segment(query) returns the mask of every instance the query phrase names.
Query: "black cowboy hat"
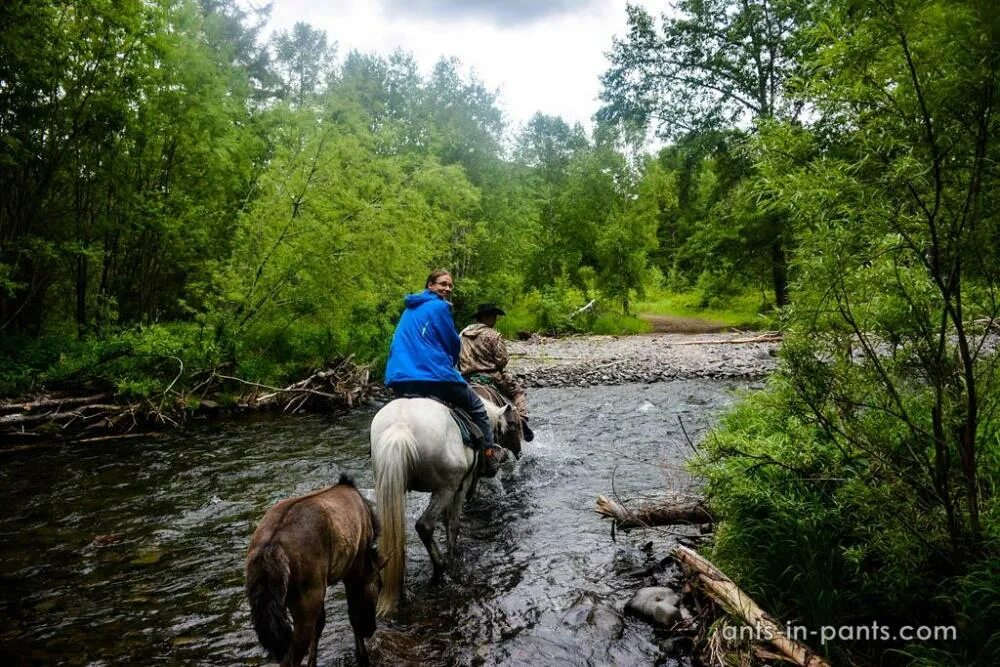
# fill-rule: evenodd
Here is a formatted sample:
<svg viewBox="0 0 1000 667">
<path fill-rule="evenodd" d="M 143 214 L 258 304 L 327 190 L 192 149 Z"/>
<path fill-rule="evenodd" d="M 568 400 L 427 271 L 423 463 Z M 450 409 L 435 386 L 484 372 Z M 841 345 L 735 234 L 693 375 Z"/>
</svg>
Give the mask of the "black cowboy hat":
<svg viewBox="0 0 1000 667">
<path fill-rule="evenodd" d="M 504 316 L 506 315 L 505 311 L 492 303 L 482 303 L 478 305 L 473 317 L 478 318 L 482 316 L 493 314 Z"/>
</svg>

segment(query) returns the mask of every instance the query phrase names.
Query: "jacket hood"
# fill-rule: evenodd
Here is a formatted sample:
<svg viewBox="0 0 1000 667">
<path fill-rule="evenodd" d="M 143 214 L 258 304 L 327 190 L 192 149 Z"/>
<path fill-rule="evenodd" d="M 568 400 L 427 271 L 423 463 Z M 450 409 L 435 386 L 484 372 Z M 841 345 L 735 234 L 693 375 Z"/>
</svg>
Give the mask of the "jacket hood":
<svg viewBox="0 0 1000 667">
<path fill-rule="evenodd" d="M 415 308 L 429 301 L 439 299 L 443 301 L 445 300 L 427 288 L 421 292 L 409 294 L 404 297 L 404 303 L 406 308 L 410 309 Z"/>
<path fill-rule="evenodd" d="M 475 338 L 492 328 L 482 323 L 477 322 L 469 325 L 464 329 L 462 330 L 461 335 L 466 337 Z"/>
</svg>

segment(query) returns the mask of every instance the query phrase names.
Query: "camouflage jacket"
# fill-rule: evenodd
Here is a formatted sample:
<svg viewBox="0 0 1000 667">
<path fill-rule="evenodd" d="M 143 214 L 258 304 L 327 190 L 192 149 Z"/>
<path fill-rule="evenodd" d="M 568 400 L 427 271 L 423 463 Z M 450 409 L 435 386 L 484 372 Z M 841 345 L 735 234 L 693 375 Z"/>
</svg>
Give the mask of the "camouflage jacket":
<svg viewBox="0 0 1000 667">
<path fill-rule="evenodd" d="M 459 361 L 459 370 L 464 375 L 480 373 L 487 374 L 503 371 L 508 363 L 508 353 L 502 337 L 498 331 L 481 323 L 475 323 L 465 328 L 461 333 L 461 351 Z"/>
</svg>

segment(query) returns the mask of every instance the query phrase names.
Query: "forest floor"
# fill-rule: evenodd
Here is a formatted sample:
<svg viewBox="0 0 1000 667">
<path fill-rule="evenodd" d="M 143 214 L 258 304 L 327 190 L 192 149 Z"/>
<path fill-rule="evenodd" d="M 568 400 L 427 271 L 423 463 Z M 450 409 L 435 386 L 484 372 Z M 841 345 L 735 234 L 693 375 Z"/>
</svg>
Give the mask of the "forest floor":
<svg viewBox="0 0 1000 667">
<path fill-rule="evenodd" d="M 528 340 L 507 342 L 511 359 L 508 370 L 528 387 L 611 385 L 630 383 L 644 383 L 693 378 L 763 378 L 775 369 L 777 352 L 780 341 L 774 334 L 737 332 L 707 333 L 653 333 L 629 336 L 609 336 L 585 335 L 556 338 L 534 337 Z"/>
</svg>

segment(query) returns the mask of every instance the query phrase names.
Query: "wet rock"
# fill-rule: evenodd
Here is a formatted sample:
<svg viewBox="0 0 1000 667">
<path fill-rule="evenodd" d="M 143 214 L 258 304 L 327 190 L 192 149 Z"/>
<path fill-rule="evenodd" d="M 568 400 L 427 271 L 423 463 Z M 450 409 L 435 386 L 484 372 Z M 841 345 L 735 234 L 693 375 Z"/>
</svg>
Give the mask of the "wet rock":
<svg viewBox="0 0 1000 667">
<path fill-rule="evenodd" d="M 626 611 L 634 613 L 653 620 L 666 627 L 671 627 L 681 619 L 681 613 L 679 609 L 680 601 L 680 595 L 671 589 L 664 587 L 650 587 L 639 590 L 636 594 L 626 605 Z"/>
<path fill-rule="evenodd" d="M 722 344 L 743 334 L 718 333 L 694 336 L 679 334 L 662 334 L 617 337 L 603 336 L 573 336 L 556 339 L 533 339 L 529 341 L 510 341 L 508 345 L 512 358 L 509 370 L 526 387 L 581 387 L 616 385 L 639 382 L 648 383 L 699 378 L 744 378 L 759 379 L 767 376 L 776 366 L 775 356 L 779 344 L 770 342 L 747 345 L 732 345 Z M 701 344 L 707 339 L 715 339 L 721 344 Z"/>
<path fill-rule="evenodd" d="M 568 609 L 562 617 L 562 623 L 569 627 L 584 630 L 603 637 L 618 639 L 624 630 L 624 621 L 619 612 L 613 608 L 589 598 L 585 597 Z"/>
</svg>

